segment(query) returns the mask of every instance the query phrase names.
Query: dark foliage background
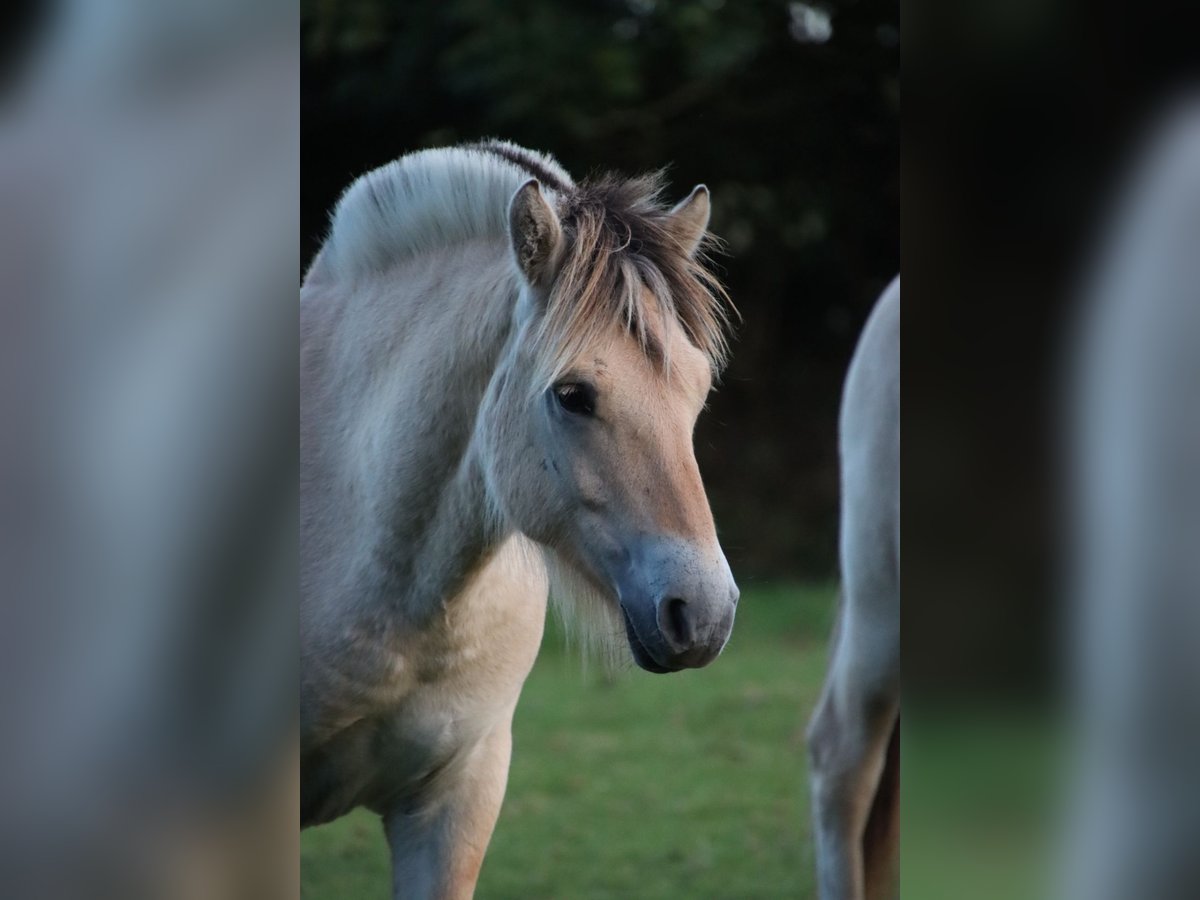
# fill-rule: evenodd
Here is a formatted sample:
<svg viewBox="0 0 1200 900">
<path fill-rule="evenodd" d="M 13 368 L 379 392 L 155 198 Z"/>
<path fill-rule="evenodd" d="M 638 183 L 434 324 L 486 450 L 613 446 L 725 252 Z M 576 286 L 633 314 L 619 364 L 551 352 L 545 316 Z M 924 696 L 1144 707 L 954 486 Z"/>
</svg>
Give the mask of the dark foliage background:
<svg viewBox="0 0 1200 900">
<path fill-rule="evenodd" d="M 632 173 L 667 165 L 675 197 L 704 181 L 714 194 L 713 230 L 729 244 L 723 275 L 742 314 L 732 364 L 697 431 L 697 451 L 726 549 L 738 577 L 827 576 L 835 571 L 837 487 L 836 416 L 842 378 L 857 334 L 876 296 L 899 267 L 899 3 L 841 0 L 816 6 L 772 0 L 572 0 L 443 0 L 306 0 L 303 7 L 302 226 L 306 261 L 318 246 L 337 195 L 354 176 L 410 150 L 497 135 L 553 154 L 577 177 L 602 168 Z"/>
</svg>

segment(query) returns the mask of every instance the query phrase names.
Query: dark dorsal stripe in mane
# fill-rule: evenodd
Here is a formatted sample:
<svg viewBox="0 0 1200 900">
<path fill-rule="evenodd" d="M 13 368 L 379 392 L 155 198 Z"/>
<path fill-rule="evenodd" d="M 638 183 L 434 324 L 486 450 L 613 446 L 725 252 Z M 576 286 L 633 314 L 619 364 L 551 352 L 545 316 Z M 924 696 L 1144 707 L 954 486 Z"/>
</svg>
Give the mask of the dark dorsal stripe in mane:
<svg viewBox="0 0 1200 900">
<path fill-rule="evenodd" d="M 661 172 L 629 178 L 609 173 L 577 183 L 552 157 L 495 139 L 408 154 L 355 180 L 339 200 L 322 256 L 329 271 L 352 279 L 384 272 L 401 260 L 474 238 L 508 239 L 511 199 L 525 178 L 536 178 L 549 194 L 562 225 L 566 248 L 540 323 L 542 346 L 539 365 L 545 378 L 552 378 L 615 324 L 628 328 L 649 355 L 669 369 L 670 334 L 653 323 L 677 321 L 686 339 L 706 355 L 715 374 L 719 373 L 727 357 L 730 314 L 736 313 L 717 277 L 707 266 L 706 249 L 716 244 L 710 235 L 696 248 L 696 235 L 672 216 L 672 208 L 662 201 L 664 180 Z"/>
<path fill-rule="evenodd" d="M 490 154 L 502 159 L 525 171 L 538 180 L 542 186 L 557 193 L 563 193 L 571 190 L 572 186 L 564 181 L 547 167 L 532 153 L 509 143 L 496 140 L 487 140 L 476 143 L 464 145 L 464 149 L 473 150 Z"/>
</svg>

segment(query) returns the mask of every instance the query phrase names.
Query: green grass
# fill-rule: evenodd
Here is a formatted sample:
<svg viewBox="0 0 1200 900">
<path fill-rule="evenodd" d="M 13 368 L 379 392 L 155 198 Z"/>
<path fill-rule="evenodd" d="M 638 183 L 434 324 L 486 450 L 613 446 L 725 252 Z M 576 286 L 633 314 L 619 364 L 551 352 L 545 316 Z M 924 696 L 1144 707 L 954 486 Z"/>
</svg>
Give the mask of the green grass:
<svg viewBox="0 0 1200 900">
<path fill-rule="evenodd" d="M 1031 900 L 1051 896 L 1055 842 L 1055 803 L 1060 799 L 1057 781 L 1063 775 L 1062 725 L 1045 709 L 1006 708 L 978 703 L 967 709 L 926 710 L 908 705 L 902 732 L 901 895 L 932 900 Z"/>
<path fill-rule="evenodd" d="M 803 729 L 820 692 L 835 598 L 833 587 L 780 587 L 745 590 L 732 640 L 723 656 L 709 669 L 657 677 L 632 668 L 609 679 L 593 667 L 588 673 L 551 624 L 541 655 L 523 691 L 515 722 L 513 763 L 505 802 L 476 892 L 479 900 L 752 900 L 756 898 L 815 898 Z M 1030 900 L 1044 894 L 1058 730 L 1048 717 L 979 705 L 940 716 L 906 706 L 902 748 L 902 894 L 924 900 Z M 305 900 L 388 900 L 389 867 L 379 821 L 361 811 L 302 835 L 302 887 Z"/>
<path fill-rule="evenodd" d="M 594 669 L 588 674 L 551 625 L 538 661 L 524 689 L 514 725 L 514 754 L 505 803 L 484 866 L 476 896 L 482 900 L 714 898 L 809 898 L 814 896 L 802 729 L 821 689 L 835 594 L 833 587 L 780 587 L 745 590 L 732 639 L 721 659 L 707 669 L 660 677 L 632 670 L 608 679 Z M 387 900 L 389 879 L 386 852 L 378 820 L 362 811 L 302 835 L 302 887 L 305 900 Z"/>
</svg>

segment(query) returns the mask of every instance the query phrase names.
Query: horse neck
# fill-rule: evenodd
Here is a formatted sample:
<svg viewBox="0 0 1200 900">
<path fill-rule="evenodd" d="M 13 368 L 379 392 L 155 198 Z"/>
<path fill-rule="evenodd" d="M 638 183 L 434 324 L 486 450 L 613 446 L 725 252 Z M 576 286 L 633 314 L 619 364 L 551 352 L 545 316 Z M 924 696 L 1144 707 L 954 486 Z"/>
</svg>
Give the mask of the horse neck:
<svg viewBox="0 0 1200 900">
<path fill-rule="evenodd" d="M 437 612 L 507 535 L 491 508 L 475 424 L 486 392 L 513 339 L 512 312 L 517 283 L 508 263 L 507 248 L 470 248 L 402 274 L 407 294 L 398 304 L 393 290 L 384 296 L 396 318 L 395 326 L 411 335 L 392 362 L 397 393 L 395 405 L 373 418 L 371 444 L 387 450 L 368 464 L 368 500 L 374 514 L 373 556 L 385 594 L 408 618 L 422 619 Z M 376 335 L 387 334 L 391 329 L 376 329 Z"/>
</svg>

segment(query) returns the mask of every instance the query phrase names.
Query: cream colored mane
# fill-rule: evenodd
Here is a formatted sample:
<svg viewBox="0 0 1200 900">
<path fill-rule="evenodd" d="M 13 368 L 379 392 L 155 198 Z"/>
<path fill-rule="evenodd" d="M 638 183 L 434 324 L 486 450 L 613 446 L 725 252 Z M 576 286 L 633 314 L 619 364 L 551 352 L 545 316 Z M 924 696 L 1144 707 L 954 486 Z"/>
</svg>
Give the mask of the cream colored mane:
<svg viewBox="0 0 1200 900">
<path fill-rule="evenodd" d="M 497 140 L 459 147 L 424 150 L 401 157 L 356 179 L 343 193 L 333 213 L 330 234 L 325 247 L 327 264 L 334 275 L 352 279 L 384 270 L 409 257 L 473 239 L 502 237 L 507 234 L 509 204 L 516 189 L 531 177 L 538 177 L 548 195 L 575 184 L 553 157 Z"/>
<path fill-rule="evenodd" d="M 710 236 L 696 253 L 677 232 L 671 208 L 662 202 L 662 172 L 631 178 L 605 175 L 576 184 L 551 156 L 495 140 L 410 154 L 360 177 L 348 188 L 337 205 L 323 255 L 332 275 L 351 281 L 385 271 L 407 258 L 476 239 L 507 239 L 510 202 L 518 187 L 535 177 L 561 219 L 569 243 L 541 322 L 541 389 L 560 376 L 570 360 L 616 322 L 636 335 L 648 353 L 669 366 L 670 348 L 649 324 L 658 318 L 677 321 L 687 339 L 707 356 L 715 376 L 722 369 L 728 353 L 727 335 L 732 307 L 721 284 L 707 267 L 706 247 L 715 241 Z"/>
</svg>

